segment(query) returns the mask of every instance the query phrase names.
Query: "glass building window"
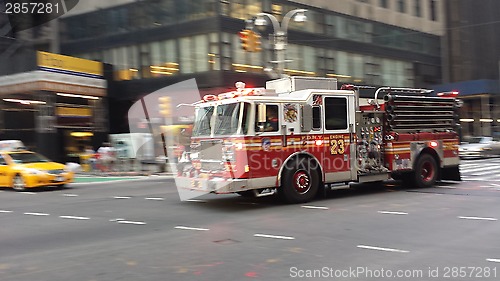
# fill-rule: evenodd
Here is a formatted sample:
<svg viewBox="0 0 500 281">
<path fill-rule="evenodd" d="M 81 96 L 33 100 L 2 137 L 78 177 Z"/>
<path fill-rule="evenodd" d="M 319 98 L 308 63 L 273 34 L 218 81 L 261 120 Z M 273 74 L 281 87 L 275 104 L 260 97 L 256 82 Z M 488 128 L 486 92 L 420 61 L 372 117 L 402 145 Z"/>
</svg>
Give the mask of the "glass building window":
<svg viewBox="0 0 500 281">
<path fill-rule="evenodd" d="M 316 55 L 315 55 L 318 50 L 313 47 L 307 46 L 303 46 L 303 58 L 302 69 L 300 70 L 304 70 L 308 72 L 315 72 L 316 70 Z"/>
<path fill-rule="evenodd" d="M 209 46 L 208 61 L 209 65 L 208 65 L 210 70 L 221 70 L 220 50 L 219 49 L 219 34 L 217 33 L 210 33 L 209 36 Z"/>
<path fill-rule="evenodd" d="M 209 70 L 208 63 L 208 39 L 206 35 L 197 35 L 199 36 L 194 36 L 193 39 L 194 44 L 193 49 L 194 53 L 193 56 L 195 59 L 194 64 L 195 68 L 195 72 L 202 72 L 207 71 Z"/>
<path fill-rule="evenodd" d="M 324 49 L 322 50 L 318 50 L 317 55 L 317 71 L 319 76 L 330 76 L 335 73 L 335 51 L 328 49 Z"/>
<path fill-rule="evenodd" d="M 336 36 L 335 24 L 336 20 L 334 15 L 325 15 L 324 20 L 324 25 L 323 29 L 325 34 L 328 35 L 332 36 Z"/>
<path fill-rule="evenodd" d="M 230 5 L 229 0 L 220 0 L 220 14 L 224 16 L 229 16 L 230 14 Z"/>
<path fill-rule="evenodd" d="M 379 6 L 383 8 L 389 8 L 388 0 L 379 0 Z"/>
<path fill-rule="evenodd" d="M 406 1 L 408 0 L 397 0 L 397 11 L 401 13 L 405 13 L 406 11 Z"/>
<path fill-rule="evenodd" d="M 230 16 L 234 18 L 242 19 L 243 20 L 247 19 L 246 15 L 247 15 L 246 11 L 245 10 L 245 0 L 232 0 L 230 3 Z"/>
<path fill-rule="evenodd" d="M 193 39 L 190 37 L 185 37 L 180 39 L 180 71 L 185 74 L 194 73 L 195 69 L 194 63 L 193 60 Z"/>
<path fill-rule="evenodd" d="M 363 78 L 366 83 L 370 84 L 379 85 L 383 85 L 383 83 L 381 77 L 381 73 L 380 58 L 368 56 L 366 57 L 365 58 L 365 63 L 364 76 Z"/>
<path fill-rule="evenodd" d="M 275 16 L 278 20 L 282 20 L 281 19 L 283 15 L 283 6 L 279 4 L 272 4 L 271 7 L 271 14 Z"/>
<path fill-rule="evenodd" d="M 414 16 L 419 17 L 423 16 L 422 15 L 422 13 L 421 0 L 413 0 L 414 2 Z"/>
<path fill-rule="evenodd" d="M 436 0 L 429 0 L 430 18 L 432 21 L 436 21 L 438 20 L 437 11 L 437 4 Z"/>
<path fill-rule="evenodd" d="M 247 18 L 246 19 L 253 17 L 259 13 L 262 12 L 262 0 L 247 0 L 246 7 L 247 14 Z"/>
</svg>

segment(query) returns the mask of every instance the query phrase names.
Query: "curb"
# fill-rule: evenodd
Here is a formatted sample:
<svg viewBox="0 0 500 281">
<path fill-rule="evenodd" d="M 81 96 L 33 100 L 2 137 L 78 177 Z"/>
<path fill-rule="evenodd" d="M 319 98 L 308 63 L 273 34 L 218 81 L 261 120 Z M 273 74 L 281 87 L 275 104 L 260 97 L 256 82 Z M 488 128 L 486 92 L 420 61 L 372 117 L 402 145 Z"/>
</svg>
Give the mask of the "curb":
<svg viewBox="0 0 500 281">
<path fill-rule="evenodd" d="M 104 181 L 82 182 L 73 182 L 68 184 L 68 186 L 76 186 L 85 185 L 100 184 L 98 185 L 107 184 L 120 183 L 127 182 L 142 181 L 146 180 L 163 179 L 174 179 L 173 175 L 148 175 L 146 176 L 124 176 L 128 178 L 126 179 L 120 179 Z M 81 177 L 90 178 L 105 178 L 114 177 L 112 176 L 83 176 Z M 77 177 L 74 178 L 78 178 L 78 175 Z"/>
</svg>

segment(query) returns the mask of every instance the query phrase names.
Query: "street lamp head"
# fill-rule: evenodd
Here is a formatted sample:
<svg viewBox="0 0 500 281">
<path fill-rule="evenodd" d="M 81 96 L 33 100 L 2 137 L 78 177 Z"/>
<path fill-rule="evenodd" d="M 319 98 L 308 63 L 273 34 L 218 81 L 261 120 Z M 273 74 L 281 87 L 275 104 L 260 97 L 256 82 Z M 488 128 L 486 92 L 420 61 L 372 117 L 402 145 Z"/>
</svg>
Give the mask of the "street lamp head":
<svg viewBox="0 0 500 281">
<path fill-rule="evenodd" d="M 261 17 L 257 17 L 254 22 L 255 26 L 266 26 L 267 24 L 267 22 L 265 18 Z"/>
<path fill-rule="evenodd" d="M 307 17 L 304 12 L 300 12 L 295 15 L 294 20 L 296 22 L 303 22 L 307 21 Z"/>
</svg>

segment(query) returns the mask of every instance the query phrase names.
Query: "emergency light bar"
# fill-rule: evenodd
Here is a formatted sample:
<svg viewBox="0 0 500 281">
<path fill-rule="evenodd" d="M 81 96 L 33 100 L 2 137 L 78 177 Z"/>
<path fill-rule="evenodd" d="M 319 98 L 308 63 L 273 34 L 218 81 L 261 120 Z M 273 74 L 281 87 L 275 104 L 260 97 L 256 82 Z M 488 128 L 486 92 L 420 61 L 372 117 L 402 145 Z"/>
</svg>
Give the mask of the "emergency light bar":
<svg viewBox="0 0 500 281">
<path fill-rule="evenodd" d="M 207 95 L 205 95 L 202 99 L 203 102 L 215 101 L 220 100 L 234 98 L 241 96 L 260 96 L 265 95 L 265 89 L 263 88 L 245 88 L 245 83 L 240 81 L 235 84 L 237 90 L 216 95 L 211 94 Z"/>
</svg>

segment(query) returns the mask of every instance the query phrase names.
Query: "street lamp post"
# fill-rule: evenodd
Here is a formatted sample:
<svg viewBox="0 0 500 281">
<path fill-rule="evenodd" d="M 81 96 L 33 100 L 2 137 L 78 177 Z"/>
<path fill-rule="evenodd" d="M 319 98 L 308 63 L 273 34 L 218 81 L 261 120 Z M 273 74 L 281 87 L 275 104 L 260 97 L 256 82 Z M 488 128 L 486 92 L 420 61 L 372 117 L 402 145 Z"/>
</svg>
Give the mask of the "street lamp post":
<svg viewBox="0 0 500 281">
<path fill-rule="evenodd" d="M 308 10 L 304 9 L 296 9 L 288 12 L 284 17 L 281 24 L 275 16 L 267 13 L 261 13 L 257 14 L 257 17 L 253 23 L 257 26 L 264 26 L 268 24 L 265 17 L 269 18 L 273 26 L 274 31 L 273 38 L 273 48 L 275 52 L 276 61 L 270 61 L 277 64 L 277 72 L 279 77 L 283 77 L 283 74 L 286 60 L 285 59 L 285 54 L 287 42 L 287 34 L 288 26 L 293 17 L 294 22 L 303 22 L 307 20 L 305 13 Z"/>
</svg>

